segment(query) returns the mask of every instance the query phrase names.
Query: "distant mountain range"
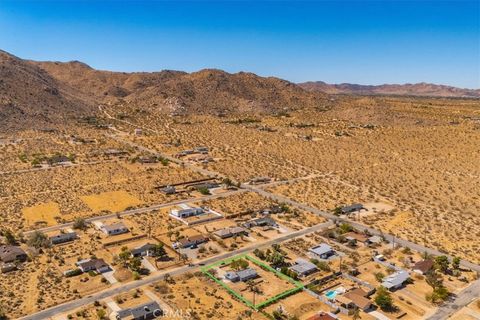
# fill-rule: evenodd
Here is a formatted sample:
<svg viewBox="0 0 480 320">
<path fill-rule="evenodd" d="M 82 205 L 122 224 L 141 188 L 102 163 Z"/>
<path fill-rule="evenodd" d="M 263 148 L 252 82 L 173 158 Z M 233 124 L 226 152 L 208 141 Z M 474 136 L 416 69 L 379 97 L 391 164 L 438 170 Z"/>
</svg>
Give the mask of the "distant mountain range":
<svg viewBox="0 0 480 320">
<path fill-rule="evenodd" d="M 457 97 L 480 98 L 480 89 L 465 89 L 449 86 L 426 83 L 404 84 L 362 85 L 345 83 L 339 84 L 330 84 L 320 81 L 316 81 L 314 82 L 307 82 L 299 84 L 301 87 L 309 91 L 314 91 L 323 92 L 329 94 L 342 94 L 365 95 L 399 95 L 420 96 L 443 97 Z"/>
</svg>

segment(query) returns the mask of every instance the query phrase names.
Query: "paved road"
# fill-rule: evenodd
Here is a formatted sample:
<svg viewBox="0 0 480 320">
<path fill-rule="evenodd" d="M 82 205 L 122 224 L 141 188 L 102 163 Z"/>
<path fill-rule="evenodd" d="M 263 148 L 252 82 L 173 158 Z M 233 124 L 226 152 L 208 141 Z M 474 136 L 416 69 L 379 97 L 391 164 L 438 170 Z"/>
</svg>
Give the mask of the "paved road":
<svg viewBox="0 0 480 320">
<path fill-rule="evenodd" d="M 34 320 L 47 319 L 61 313 L 65 313 L 75 309 L 113 296 L 157 282 L 163 279 L 166 274 L 176 276 L 188 272 L 198 271 L 198 266 L 191 267 L 189 266 L 183 266 L 175 269 L 160 272 L 137 281 L 119 285 L 80 299 L 67 302 L 19 319 L 25 320 Z M 252 251 L 258 248 L 269 246 L 301 236 L 306 234 L 323 230 L 334 224 L 329 220 L 328 222 L 320 224 L 307 228 L 287 234 L 282 235 L 277 238 L 269 240 L 231 252 L 228 252 L 200 261 L 206 265 L 244 253 Z"/>
<path fill-rule="evenodd" d="M 233 190 L 222 193 L 204 196 L 195 198 L 191 198 L 164 203 L 136 209 L 126 210 L 121 212 L 98 216 L 93 217 L 85 219 L 85 221 L 91 223 L 97 221 L 113 218 L 120 216 L 126 216 L 139 214 L 148 212 L 172 206 L 194 202 L 202 201 L 226 197 L 244 192 L 248 192 L 248 190 L 242 189 L 236 189 L 238 190 Z M 25 232 L 26 236 L 27 235 L 36 231 L 47 232 L 55 231 L 73 226 L 73 222 L 68 222 L 70 223 L 61 224 L 53 226 L 32 230 Z"/>
<path fill-rule="evenodd" d="M 471 284 L 471 285 L 460 292 L 453 301 L 451 301 L 438 308 L 434 314 L 427 319 L 429 320 L 439 320 L 448 318 L 463 307 L 469 304 L 473 300 L 480 297 L 480 280 L 477 280 Z"/>
</svg>

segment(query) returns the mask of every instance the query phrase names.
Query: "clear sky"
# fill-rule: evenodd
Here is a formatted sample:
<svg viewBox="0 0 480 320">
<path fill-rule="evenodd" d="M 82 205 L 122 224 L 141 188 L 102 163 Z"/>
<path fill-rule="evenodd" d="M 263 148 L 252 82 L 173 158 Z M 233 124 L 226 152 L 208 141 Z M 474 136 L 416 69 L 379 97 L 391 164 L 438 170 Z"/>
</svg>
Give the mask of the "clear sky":
<svg viewBox="0 0 480 320">
<path fill-rule="evenodd" d="M 332 83 L 347 82 L 365 84 L 428 82 L 480 89 L 480 1 L 335 1 L 279 2 L 217 1 L 213 2 L 115 1 L 12 1 L 0 0 L 0 48 L 22 58 L 40 60 L 56 60 L 60 61 L 79 60 L 99 69 L 119 71 L 155 71 L 166 69 L 193 71 L 205 68 L 219 68 L 230 72 L 249 71 L 265 76 L 275 76 L 296 82 L 320 80 Z"/>
</svg>

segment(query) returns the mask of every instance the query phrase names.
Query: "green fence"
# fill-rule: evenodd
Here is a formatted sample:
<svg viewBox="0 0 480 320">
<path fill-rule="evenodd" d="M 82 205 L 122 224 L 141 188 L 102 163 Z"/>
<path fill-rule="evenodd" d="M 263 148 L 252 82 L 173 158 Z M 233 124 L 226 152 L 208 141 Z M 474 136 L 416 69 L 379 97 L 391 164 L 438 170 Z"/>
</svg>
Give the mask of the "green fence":
<svg viewBox="0 0 480 320">
<path fill-rule="evenodd" d="M 257 311 L 267 306 L 276 302 L 281 299 L 289 296 L 294 294 L 303 289 L 304 285 L 301 283 L 278 271 L 273 268 L 267 264 L 252 257 L 246 254 L 243 254 L 219 261 L 217 262 L 201 268 L 201 271 L 209 277 L 228 291 L 232 295 L 241 301 L 249 307 Z M 213 268 L 223 265 L 227 265 L 234 261 L 242 258 L 246 259 L 265 270 L 273 273 L 280 278 L 289 282 L 293 284 L 296 287 L 280 293 L 260 303 L 254 305 L 253 303 L 245 298 L 240 294 L 231 288 L 225 283 L 216 277 L 212 273 L 208 272 Z"/>
</svg>

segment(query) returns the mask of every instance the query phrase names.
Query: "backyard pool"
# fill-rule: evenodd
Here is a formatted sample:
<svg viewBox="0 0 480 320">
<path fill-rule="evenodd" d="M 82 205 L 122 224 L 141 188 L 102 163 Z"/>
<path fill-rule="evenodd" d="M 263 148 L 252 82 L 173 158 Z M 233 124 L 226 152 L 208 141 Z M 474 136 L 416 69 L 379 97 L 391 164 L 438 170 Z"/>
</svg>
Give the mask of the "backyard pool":
<svg viewBox="0 0 480 320">
<path fill-rule="evenodd" d="M 337 291 L 335 290 L 330 290 L 326 292 L 325 295 L 329 300 L 331 300 L 335 299 L 336 295 L 337 295 Z"/>
</svg>

